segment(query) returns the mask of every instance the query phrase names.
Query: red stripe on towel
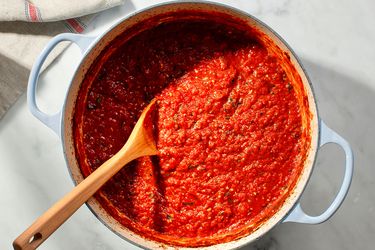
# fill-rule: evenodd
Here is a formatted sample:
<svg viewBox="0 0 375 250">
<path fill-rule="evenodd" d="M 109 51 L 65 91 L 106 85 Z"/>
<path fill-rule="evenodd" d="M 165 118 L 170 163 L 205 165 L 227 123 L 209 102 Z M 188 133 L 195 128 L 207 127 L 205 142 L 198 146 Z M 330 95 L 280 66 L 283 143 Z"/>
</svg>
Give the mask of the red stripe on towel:
<svg viewBox="0 0 375 250">
<path fill-rule="evenodd" d="M 67 19 L 66 21 L 69 26 L 75 31 L 73 32 L 80 33 L 84 31 L 84 30 L 83 26 L 75 19 Z"/>
<path fill-rule="evenodd" d="M 38 22 L 39 20 L 37 12 L 38 11 L 36 7 L 31 3 L 28 1 L 26 1 L 27 7 L 28 7 L 29 19 L 33 22 Z"/>
</svg>

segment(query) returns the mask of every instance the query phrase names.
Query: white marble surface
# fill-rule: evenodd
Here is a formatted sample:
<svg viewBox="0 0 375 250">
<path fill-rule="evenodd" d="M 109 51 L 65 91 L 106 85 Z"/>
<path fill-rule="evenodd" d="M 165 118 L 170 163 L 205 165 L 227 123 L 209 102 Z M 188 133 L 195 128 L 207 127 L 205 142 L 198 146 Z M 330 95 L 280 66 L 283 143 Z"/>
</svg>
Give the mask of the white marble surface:
<svg viewBox="0 0 375 250">
<path fill-rule="evenodd" d="M 356 158 L 354 178 L 348 197 L 337 213 L 327 222 L 320 225 L 306 225 L 290 223 L 279 225 L 260 240 L 243 249 L 374 249 L 375 241 L 375 167 L 375 133 L 375 81 L 373 77 L 375 70 L 375 2 L 371 0 L 320 0 L 310 1 L 288 0 L 226 0 L 221 2 L 237 7 L 254 15 L 275 29 L 295 50 L 302 60 L 313 81 L 321 117 L 352 144 Z M 10 249 L 12 240 L 21 232 L 39 215 L 55 201 L 72 188 L 72 183 L 65 165 L 61 147 L 57 136 L 33 117 L 27 109 L 25 96 L 22 97 L 0 123 L 0 249 Z M 138 249 L 115 235 L 103 225 L 84 206 L 39 249 Z M 330 145 L 320 151 L 314 173 L 302 200 L 305 210 L 316 215 L 328 205 L 338 189 L 343 175 L 343 153 L 335 146 Z M 41 77 L 38 97 L 40 105 L 47 111 L 57 111 L 63 99 L 63 93 L 66 89 L 80 55 L 77 47 L 71 46 Z M 91 26 L 89 32 L 98 34 L 116 20 L 127 13 L 161 1 L 129 0 L 125 6 L 107 11 L 101 14 Z"/>
</svg>

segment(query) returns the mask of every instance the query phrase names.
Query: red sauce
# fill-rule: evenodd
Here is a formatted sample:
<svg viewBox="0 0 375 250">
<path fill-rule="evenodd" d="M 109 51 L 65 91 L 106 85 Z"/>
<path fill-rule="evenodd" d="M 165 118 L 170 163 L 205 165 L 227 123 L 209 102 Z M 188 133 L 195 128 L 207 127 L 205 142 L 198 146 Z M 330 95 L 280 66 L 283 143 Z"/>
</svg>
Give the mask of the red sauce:
<svg viewBox="0 0 375 250">
<path fill-rule="evenodd" d="M 302 111 L 295 90 L 296 83 L 292 82 L 284 70 L 279 58 L 265 47 L 257 38 L 257 33 L 248 29 L 244 31 L 227 24 L 200 20 L 194 20 L 165 23 L 142 32 L 128 40 L 119 38 L 101 54 L 88 73 L 79 93 L 75 116 L 74 132 L 77 156 L 84 176 L 88 175 L 123 146 L 141 112 L 151 99 L 158 98 L 157 120 L 154 121 L 157 127 L 159 156 L 141 158 L 127 165 L 97 193 L 96 197 L 105 209 L 122 224 L 145 237 L 177 245 L 202 246 L 231 240 L 252 232 L 278 209 L 294 187 L 303 166 L 309 139 L 303 132 Z"/>
</svg>

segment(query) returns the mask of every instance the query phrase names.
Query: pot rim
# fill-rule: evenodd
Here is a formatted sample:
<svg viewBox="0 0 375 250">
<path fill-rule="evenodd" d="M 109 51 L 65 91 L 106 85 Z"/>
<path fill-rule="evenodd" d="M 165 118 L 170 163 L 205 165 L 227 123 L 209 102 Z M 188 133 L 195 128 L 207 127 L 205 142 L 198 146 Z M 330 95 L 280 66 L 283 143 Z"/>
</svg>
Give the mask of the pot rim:
<svg viewBox="0 0 375 250">
<path fill-rule="evenodd" d="M 301 173 L 294 188 L 284 202 L 288 201 L 293 196 L 295 196 L 293 203 L 282 217 L 277 214 L 285 207 L 284 203 L 271 218 L 266 220 L 261 226 L 250 233 L 240 238 L 227 242 L 201 247 L 181 247 L 155 241 L 144 237 L 138 234 L 133 233 L 144 241 L 149 242 L 161 249 L 224 249 L 236 249 L 252 242 L 260 238 L 281 222 L 293 211 L 304 191 L 311 177 L 316 159 L 317 155 L 318 143 L 321 136 L 321 131 L 319 123 L 319 111 L 316 102 L 316 95 L 309 76 L 303 64 L 297 55 L 291 47 L 279 34 L 266 24 L 251 14 L 247 12 L 225 4 L 204 0 L 174 0 L 156 4 L 135 11 L 127 14 L 123 17 L 114 23 L 108 28 L 100 34 L 95 37 L 83 55 L 73 74 L 68 90 L 66 93 L 62 108 L 61 117 L 60 137 L 63 144 L 63 148 L 64 158 L 67 164 L 68 171 L 74 185 L 78 185 L 78 181 L 73 174 L 70 166 L 67 152 L 65 126 L 66 124 L 65 113 L 72 82 L 73 82 L 77 74 L 81 69 L 82 63 L 86 57 L 106 35 L 116 28 L 120 24 L 128 19 L 136 16 L 144 12 L 150 11 L 162 7 L 166 7 L 172 5 L 195 4 L 200 5 L 210 5 L 229 10 L 231 12 L 240 15 L 245 16 L 253 21 L 276 37 L 285 47 L 287 52 L 292 55 L 295 60 L 294 65 L 298 65 L 301 69 L 299 74 L 303 73 L 309 88 L 311 92 L 312 102 L 309 102 L 309 110 L 313 111 L 311 120 L 316 120 L 316 135 L 311 137 L 310 149 L 313 153 L 309 169 L 301 189 L 296 194 L 296 190 L 300 184 L 305 167 Z M 85 204 L 97 219 L 109 229 L 121 238 L 132 244 L 142 248 L 147 247 L 123 235 L 100 216 L 91 203 L 94 198 L 90 198 Z M 277 215 L 279 219 L 265 230 L 260 230 Z M 260 231 L 253 239 L 249 237 Z M 304 164 L 307 165 L 307 158 Z M 304 86 L 306 81 L 302 81 Z M 276 41 L 273 37 L 271 40 Z"/>
</svg>

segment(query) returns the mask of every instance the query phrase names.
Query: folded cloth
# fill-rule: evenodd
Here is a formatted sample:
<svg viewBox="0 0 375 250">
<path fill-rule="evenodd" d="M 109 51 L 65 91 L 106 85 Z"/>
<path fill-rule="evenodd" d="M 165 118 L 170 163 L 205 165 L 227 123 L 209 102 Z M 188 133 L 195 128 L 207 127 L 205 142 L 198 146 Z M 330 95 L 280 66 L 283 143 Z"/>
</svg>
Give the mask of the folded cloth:
<svg viewBox="0 0 375 250">
<path fill-rule="evenodd" d="M 88 1 L 66 0 L 0 0 L 0 120 L 10 107 L 26 89 L 28 75 L 34 61 L 51 37 L 64 32 L 69 32 L 80 33 L 84 31 L 87 25 L 92 19 L 94 15 L 89 15 L 121 4 L 126 0 L 92 0 Z M 60 52 L 68 45 L 64 44 L 55 48 L 43 66 L 45 67 L 53 61 Z"/>
</svg>

